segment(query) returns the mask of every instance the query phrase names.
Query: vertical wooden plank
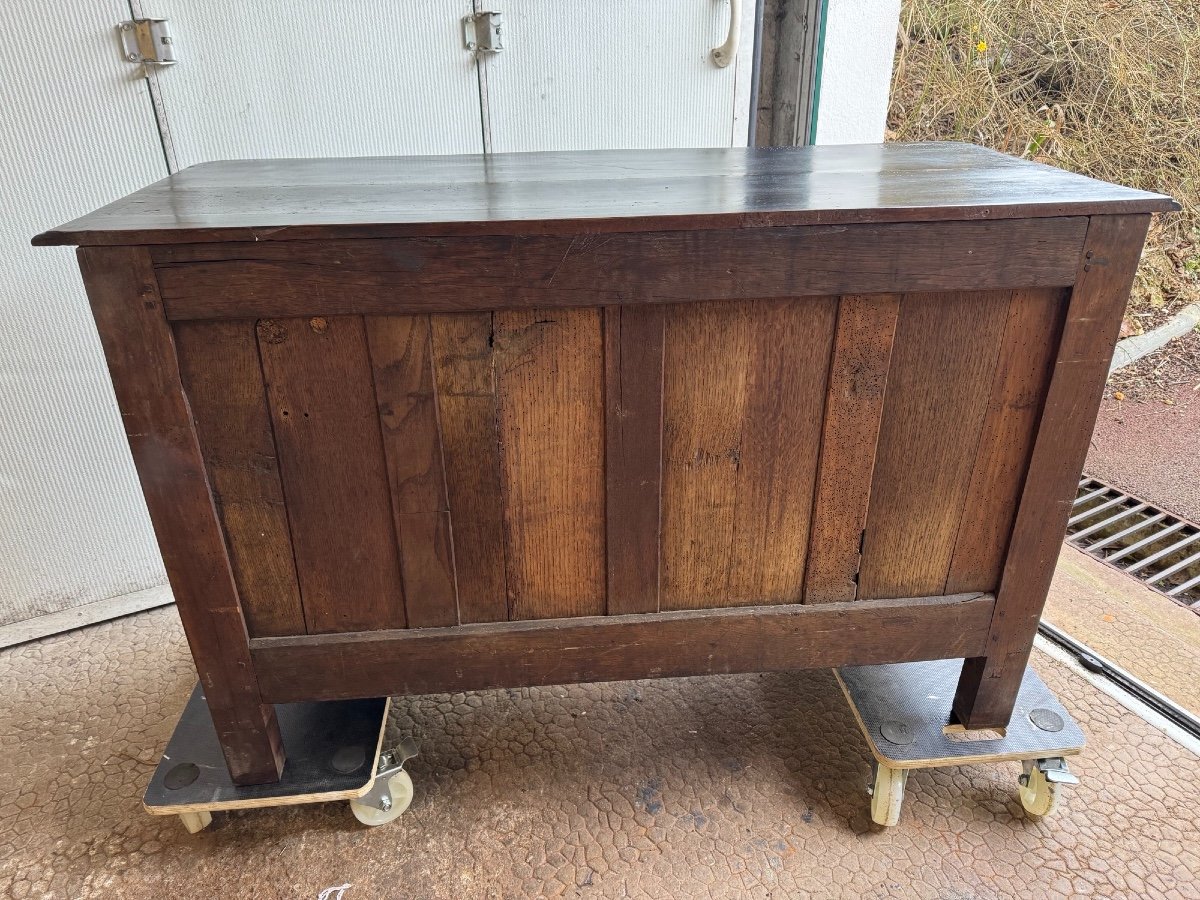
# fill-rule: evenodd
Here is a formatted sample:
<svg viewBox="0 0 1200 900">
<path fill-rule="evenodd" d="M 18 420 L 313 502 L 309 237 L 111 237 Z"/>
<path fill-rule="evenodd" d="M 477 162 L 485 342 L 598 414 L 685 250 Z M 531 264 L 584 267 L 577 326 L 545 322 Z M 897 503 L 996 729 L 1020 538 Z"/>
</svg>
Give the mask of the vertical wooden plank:
<svg viewBox="0 0 1200 900">
<path fill-rule="evenodd" d="M 179 612 L 231 777 L 237 785 L 278 781 L 285 763 L 274 706 L 262 703 L 239 599 L 177 364 L 172 335 L 164 314 L 148 251 L 143 247 L 83 247 L 77 252 L 87 292 L 111 374 L 126 433 Z"/>
<path fill-rule="evenodd" d="M 210 322 L 179 322 L 174 329 L 182 381 L 191 408 L 215 502 L 224 527 L 230 559 L 249 633 L 253 637 L 294 635 L 306 632 L 275 445 L 261 372 L 254 320 L 226 320 Z"/>
<path fill-rule="evenodd" d="M 965 660 L 954 703 L 955 715 L 969 728 L 1001 728 L 1008 724 L 1032 647 L 1088 448 L 1121 321 L 1149 225 L 1149 215 L 1091 217 L 1054 366 L 1007 553 L 989 633 L 987 656 Z"/>
<path fill-rule="evenodd" d="M 607 307 L 603 312 L 605 340 L 605 425 L 606 441 L 607 613 L 612 614 L 656 612 L 659 607 L 659 536 L 661 497 L 663 348 L 664 309 L 660 306 Z"/>
<path fill-rule="evenodd" d="M 431 315 L 434 373 L 452 532 L 460 622 L 505 621 L 508 615 L 496 397 L 493 361 L 492 314 Z"/>
<path fill-rule="evenodd" d="M 804 590 L 804 603 L 841 602 L 856 600 L 861 552 L 886 385 L 899 306 L 897 294 L 841 297 L 825 407 L 819 465 Z"/>
<path fill-rule="evenodd" d="M 661 609 L 670 610 L 725 605 L 735 521 L 737 474 L 740 465 L 742 428 L 747 404 L 748 363 L 754 336 L 750 306 L 738 301 L 676 305 L 667 311 L 664 359 L 664 413 L 661 560 Z"/>
<path fill-rule="evenodd" d="M 357 316 L 259 321 L 258 340 L 278 450 L 304 610 L 310 634 L 405 627 L 404 600 L 390 495 L 363 321 Z"/>
<path fill-rule="evenodd" d="M 836 297 L 781 301 L 751 301 L 755 333 L 748 365 L 747 401 L 741 439 L 726 606 L 800 602 L 808 547 L 823 413 L 837 311 Z"/>
<path fill-rule="evenodd" d="M 504 311 L 495 314 L 495 346 L 498 387 L 502 483 L 505 494 L 506 561 L 510 619 L 530 619 L 604 614 L 605 578 L 603 383 L 602 338 L 599 309 Z"/>
<path fill-rule="evenodd" d="M 429 316 L 366 317 L 365 321 L 394 515 L 399 544 L 407 623 L 409 627 L 457 625 L 458 615 L 450 533 L 450 520 L 438 427 L 432 364 Z"/>
<path fill-rule="evenodd" d="M 994 592 L 998 586 L 1008 541 L 1052 368 L 1054 352 L 1060 339 L 1065 295 L 1060 289 L 1018 290 L 1012 296 L 996 372 L 962 518 L 945 589 L 946 594 L 975 591 Z"/>
<path fill-rule="evenodd" d="M 664 373 L 664 454 L 662 535 L 663 576 L 662 605 L 665 610 L 798 602 L 802 587 L 823 406 L 836 311 L 835 298 L 697 304 L 668 311 Z"/>
<path fill-rule="evenodd" d="M 858 597 L 865 599 L 934 595 L 944 589 L 969 483 L 1007 315 L 1011 292 L 908 294 L 902 297 L 881 425 L 860 570 Z"/>
</svg>

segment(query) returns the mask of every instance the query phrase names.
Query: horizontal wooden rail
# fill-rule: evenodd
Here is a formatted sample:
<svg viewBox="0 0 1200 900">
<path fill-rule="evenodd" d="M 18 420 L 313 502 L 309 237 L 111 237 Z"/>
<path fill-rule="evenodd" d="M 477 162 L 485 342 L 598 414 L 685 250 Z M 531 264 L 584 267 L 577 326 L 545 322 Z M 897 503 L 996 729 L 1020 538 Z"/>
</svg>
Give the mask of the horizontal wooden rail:
<svg viewBox="0 0 1200 900">
<path fill-rule="evenodd" d="M 1073 283 L 1087 219 L 1073 217 L 990 221 L 761 228 L 596 235 L 491 236 L 172 245 L 151 248 L 168 318 L 195 319 L 477 311 L 519 307 L 558 307 L 871 293 L 933 292 L 1067 286 Z"/>
<path fill-rule="evenodd" d="M 991 594 L 961 594 L 951 596 L 822 604 L 815 606 L 788 605 L 495 623 L 354 633 L 252 639 L 251 651 L 263 698 L 267 702 L 340 699 L 397 694 L 412 695 L 452 691 L 664 677 L 770 671 L 982 655 L 994 605 Z"/>
</svg>

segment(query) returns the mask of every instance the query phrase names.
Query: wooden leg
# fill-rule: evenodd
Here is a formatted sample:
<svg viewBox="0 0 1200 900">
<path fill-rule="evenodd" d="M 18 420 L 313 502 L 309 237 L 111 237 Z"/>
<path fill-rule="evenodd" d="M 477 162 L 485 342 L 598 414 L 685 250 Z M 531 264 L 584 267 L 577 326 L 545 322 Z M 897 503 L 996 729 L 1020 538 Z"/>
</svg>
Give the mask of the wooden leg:
<svg viewBox="0 0 1200 900">
<path fill-rule="evenodd" d="M 1012 533 L 987 641 L 988 656 L 965 661 L 953 707 L 958 720 L 969 729 L 1004 727 L 1008 724 L 1029 658 L 1084 462 L 1118 332 L 1149 222 L 1148 215 L 1092 216 L 1085 239 L 1054 367 Z"/>
<path fill-rule="evenodd" d="M 224 539 L 179 372 L 171 330 L 166 320 L 148 251 L 142 247 L 82 247 L 79 251 L 80 266 L 105 353 L 133 458 L 179 612 L 232 779 L 239 785 L 278 781 L 285 756 L 273 707 L 263 703 L 249 650 L 249 639 Z"/>
</svg>

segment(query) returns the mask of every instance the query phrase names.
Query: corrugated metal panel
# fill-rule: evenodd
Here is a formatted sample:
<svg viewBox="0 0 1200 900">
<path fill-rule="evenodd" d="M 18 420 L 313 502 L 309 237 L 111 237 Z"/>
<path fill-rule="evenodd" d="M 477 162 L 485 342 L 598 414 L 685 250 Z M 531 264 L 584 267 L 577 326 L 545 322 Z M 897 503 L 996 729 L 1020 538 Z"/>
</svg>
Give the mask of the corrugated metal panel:
<svg viewBox="0 0 1200 900">
<path fill-rule="evenodd" d="M 53 5 L 54 42 L 9 39 L 0 44 L 0 79 L 5 86 L 5 121 L 0 133 L 0 189 L 5 213 L 0 218 L 0 506 L 0 625 L 159 585 L 166 580 L 121 427 L 106 370 L 71 250 L 29 247 L 30 236 L 97 207 L 164 175 L 165 167 L 144 85 L 136 67 L 121 61 L 113 26 L 128 15 L 128 6 L 115 0 L 69 0 Z"/>
<path fill-rule="evenodd" d="M 472 11 L 470 0 L 408 0 L 394 3 L 317 0 L 230 0 L 200 4 L 186 0 L 155 0 L 153 15 L 170 19 L 179 64 L 156 73 L 169 137 L 180 167 L 217 159 L 244 158 L 402 155 L 481 152 L 480 103 L 473 56 L 463 47 L 461 19 Z"/>
<path fill-rule="evenodd" d="M 565 3 L 560 0 L 522 0 L 491 5 L 503 11 L 504 52 L 484 58 L 492 152 L 620 148 L 711 147 L 746 145 L 755 2 L 743 0 L 741 43 L 737 62 L 724 70 L 712 64 L 711 49 L 723 43 L 729 23 L 730 3 L 707 0 L 608 0 L 599 4 Z"/>
</svg>

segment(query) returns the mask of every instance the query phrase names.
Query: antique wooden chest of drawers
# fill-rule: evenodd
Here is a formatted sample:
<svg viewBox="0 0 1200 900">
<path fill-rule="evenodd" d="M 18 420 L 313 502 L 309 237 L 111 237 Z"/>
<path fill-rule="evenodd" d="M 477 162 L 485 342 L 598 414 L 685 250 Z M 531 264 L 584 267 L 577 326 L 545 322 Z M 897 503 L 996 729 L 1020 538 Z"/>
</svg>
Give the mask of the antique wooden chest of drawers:
<svg viewBox="0 0 1200 900">
<path fill-rule="evenodd" d="M 284 759 L 272 704 L 288 701 L 964 657 L 956 714 L 971 727 L 1005 725 L 1027 661 L 1151 212 L 1176 208 L 1168 198 L 1095 181 L 967 145 L 919 144 L 769 150 L 626 151 L 469 157 L 219 162 L 193 167 L 35 240 L 75 245 L 166 568 L 232 776 L 243 785 L 277 779 Z"/>
</svg>

